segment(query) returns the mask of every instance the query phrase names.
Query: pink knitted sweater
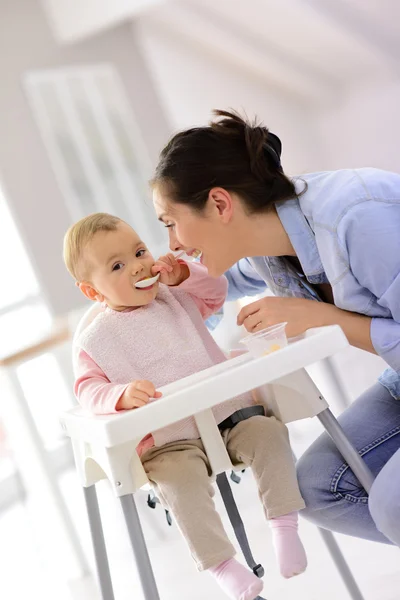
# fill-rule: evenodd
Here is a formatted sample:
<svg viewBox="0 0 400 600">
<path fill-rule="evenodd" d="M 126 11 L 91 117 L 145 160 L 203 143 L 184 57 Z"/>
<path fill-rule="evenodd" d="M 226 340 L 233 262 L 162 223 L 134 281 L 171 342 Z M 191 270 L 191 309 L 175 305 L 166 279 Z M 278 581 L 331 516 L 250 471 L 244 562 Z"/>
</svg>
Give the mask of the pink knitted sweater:
<svg viewBox="0 0 400 600">
<path fill-rule="evenodd" d="M 208 331 L 203 320 L 220 307 L 226 294 L 226 278 L 211 279 L 202 265 L 190 265 L 191 276 L 181 286 L 169 287 L 161 284 L 157 298 L 148 305 L 129 311 L 119 312 L 106 308 L 81 335 L 76 342 L 80 350 L 78 361 L 78 378 L 74 387 L 79 401 L 95 413 L 114 412 L 116 404 L 128 383 L 135 379 L 148 379 L 158 388 L 226 360 L 224 355 Z M 153 439 L 146 439 L 145 448 L 152 445 L 161 446 L 171 441 L 199 438 L 199 433 L 194 419 L 190 417 L 172 425 L 150 433 Z M 253 404 L 251 394 L 245 394 L 229 401 L 215 406 L 213 410 L 217 424 L 239 409 Z"/>
</svg>

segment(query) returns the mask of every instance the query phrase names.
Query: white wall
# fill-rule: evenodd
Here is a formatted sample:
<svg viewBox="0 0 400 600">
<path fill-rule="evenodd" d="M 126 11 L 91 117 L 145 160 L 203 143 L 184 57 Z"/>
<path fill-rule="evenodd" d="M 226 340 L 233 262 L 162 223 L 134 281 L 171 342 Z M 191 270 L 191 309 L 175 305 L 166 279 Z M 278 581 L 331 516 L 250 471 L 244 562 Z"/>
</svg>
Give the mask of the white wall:
<svg viewBox="0 0 400 600">
<path fill-rule="evenodd" d="M 334 106 L 305 105 L 296 97 L 287 95 L 268 84 L 267 80 L 249 74 L 239 67 L 235 68 L 200 47 L 156 23 L 152 23 L 151 16 L 140 19 L 134 29 L 171 123 L 175 129 L 179 129 L 208 122 L 212 108 L 227 108 L 244 109 L 251 118 L 256 113 L 270 129 L 280 136 L 283 142 L 283 164 L 288 173 L 293 174 L 327 169 L 372 166 L 400 172 L 400 154 L 399 150 L 400 130 L 400 83 L 396 78 L 390 79 L 386 73 L 357 85 L 353 82 L 348 88 L 340 93 Z"/>
<path fill-rule="evenodd" d="M 71 218 L 67 210 L 62 193 L 58 185 L 45 147 L 22 85 L 23 77 L 32 70 L 46 68 L 56 69 L 68 66 L 82 66 L 108 62 L 114 65 L 121 76 L 126 93 L 152 163 L 156 162 L 160 148 L 171 131 L 154 90 L 131 30 L 130 23 L 119 27 L 80 44 L 63 48 L 55 42 L 38 0 L 0 0 L 0 39 L 6 51 L 0 53 L 0 172 L 1 184 L 13 215 L 30 257 L 42 290 L 52 312 L 62 314 L 82 304 L 82 300 L 65 268 L 62 258 L 62 241 L 66 230 L 71 224 Z"/>
<path fill-rule="evenodd" d="M 187 42 L 145 19 L 141 19 L 134 30 L 150 70 L 169 119 L 175 129 L 180 129 L 196 125 L 204 125 L 209 121 L 212 108 L 245 110 L 249 117 L 256 115 L 262 119 L 267 127 L 280 136 L 283 142 L 283 164 L 288 173 L 294 174 L 317 170 L 323 149 L 318 140 L 318 134 L 312 123 L 312 111 L 309 107 L 270 87 L 266 81 L 248 74 L 244 70 L 232 68 L 229 64 L 198 47 Z"/>
<path fill-rule="evenodd" d="M 62 42 L 71 42 L 100 32 L 133 17 L 133 16 L 150 8 L 165 0 L 112 0 L 59 0 L 40 0 L 45 11 L 53 32 L 57 39 Z"/>
<path fill-rule="evenodd" d="M 319 112 L 315 119 L 315 124 L 324 142 L 325 151 L 321 159 L 321 168 L 332 169 L 371 166 L 400 172 L 400 81 L 392 80 L 374 81 L 359 87 L 348 94 L 341 104 L 334 109 Z"/>
</svg>

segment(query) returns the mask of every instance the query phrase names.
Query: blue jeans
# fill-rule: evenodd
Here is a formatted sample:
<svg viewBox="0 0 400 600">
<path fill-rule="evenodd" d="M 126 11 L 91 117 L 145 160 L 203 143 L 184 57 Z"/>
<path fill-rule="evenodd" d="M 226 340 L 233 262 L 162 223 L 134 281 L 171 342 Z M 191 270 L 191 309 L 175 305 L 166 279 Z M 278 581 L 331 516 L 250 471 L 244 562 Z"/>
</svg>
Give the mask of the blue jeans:
<svg viewBox="0 0 400 600">
<path fill-rule="evenodd" d="M 301 492 L 307 507 L 299 514 L 321 527 L 342 533 L 378 542 L 400 544 L 400 400 L 395 400 L 381 383 L 377 383 L 358 398 L 338 419 L 347 436 L 363 457 L 376 479 L 368 496 L 326 433 L 322 434 L 301 457 L 297 464 L 297 473 Z"/>
</svg>

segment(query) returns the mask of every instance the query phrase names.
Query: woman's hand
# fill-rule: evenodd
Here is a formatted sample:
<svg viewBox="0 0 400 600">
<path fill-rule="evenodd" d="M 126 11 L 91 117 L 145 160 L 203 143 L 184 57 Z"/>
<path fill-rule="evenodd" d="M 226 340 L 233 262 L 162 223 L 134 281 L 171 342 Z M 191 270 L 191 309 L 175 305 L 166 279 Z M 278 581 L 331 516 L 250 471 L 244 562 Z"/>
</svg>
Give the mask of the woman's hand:
<svg viewBox="0 0 400 600">
<path fill-rule="evenodd" d="M 151 398 L 159 398 L 162 396 L 161 392 L 156 391 L 155 387 L 150 381 L 144 380 L 133 380 L 127 387 L 121 396 L 116 406 L 116 410 L 127 410 L 141 407 L 147 404 Z"/>
<path fill-rule="evenodd" d="M 332 304 L 299 298 L 267 297 L 243 307 L 237 318 L 238 325 L 242 325 L 251 333 L 282 322 L 287 322 L 286 331 L 287 337 L 295 337 L 314 327 L 333 325 L 339 325 L 342 329 L 351 345 L 375 354 L 377 353 L 372 343 L 370 331 L 372 318 L 341 309 Z"/>
<path fill-rule="evenodd" d="M 286 333 L 288 337 L 294 337 L 303 333 L 308 329 L 315 327 L 331 324 L 335 322 L 335 317 L 334 312 L 338 310 L 335 306 L 312 300 L 297 298 L 267 297 L 245 306 L 240 312 L 237 319 L 238 326 L 243 325 L 249 333 L 254 333 L 270 326 L 283 322 L 287 322 Z"/>
<path fill-rule="evenodd" d="M 153 275 L 160 273 L 159 281 L 164 284 L 171 286 L 175 286 L 179 285 L 189 277 L 190 273 L 189 268 L 185 262 L 176 260 L 173 254 L 169 253 L 168 255 L 162 256 L 156 261 L 151 270 Z"/>
</svg>

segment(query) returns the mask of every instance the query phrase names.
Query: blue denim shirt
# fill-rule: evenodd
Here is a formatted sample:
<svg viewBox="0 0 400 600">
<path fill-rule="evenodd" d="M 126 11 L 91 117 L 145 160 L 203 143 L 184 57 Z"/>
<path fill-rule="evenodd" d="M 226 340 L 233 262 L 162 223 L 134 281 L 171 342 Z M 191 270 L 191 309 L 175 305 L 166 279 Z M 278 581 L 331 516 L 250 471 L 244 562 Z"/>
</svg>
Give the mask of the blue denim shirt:
<svg viewBox="0 0 400 600">
<path fill-rule="evenodd" d="M 296 179 L 295 184 L 299 196 L 276 205 L 277 212 L 295 250 L 304 274 L 300 273 L 287 258 L 262 256 L 242 259 L 226 273 L 229 284 L 228 299 L 232 300 L 243 296 L 257 294 L 268 287 L 275 295 L 308 298 L 320 300 L 312 285 L 322 283 L 331 283 L 335 305 L 340 308 L 372 317 L 371 326 L 371 339 L 376 352 L 391 366 L 380 376 L 380 381 L 395 398 L 400 398 L 400 175 L 371 168 L 313 173 Z M 302 195 L 306 182 L 308 188 Z"/>
</svg>

